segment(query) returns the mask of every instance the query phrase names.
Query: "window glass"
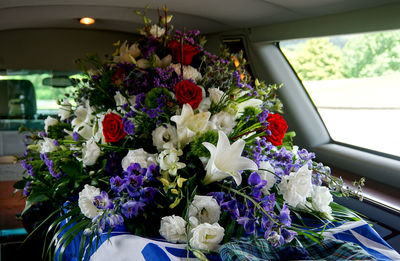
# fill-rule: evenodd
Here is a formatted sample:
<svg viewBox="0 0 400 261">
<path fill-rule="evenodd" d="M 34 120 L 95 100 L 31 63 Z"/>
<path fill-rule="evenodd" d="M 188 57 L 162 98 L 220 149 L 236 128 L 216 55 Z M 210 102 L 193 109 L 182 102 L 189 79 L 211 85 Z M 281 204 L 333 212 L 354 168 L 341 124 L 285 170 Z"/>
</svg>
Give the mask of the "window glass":
<svg viewBox="0 0 400 261">
<path fill-rule="evenodd" d="M 83 78 L 79 73 L 71 71 L 64 72 L 29 70 L 4 70 L 0 72 L 0 130 L 16 130 L 22 125 L 34 129 L 39 129 L 43 128 L 43 119 L 50 115 L 56 115 L 58 112 L 57 100 L 62 100 L 66 93 L 72 93 L 77 80 Z"/>
<path fill-rule="evenodd" d="M 318 110 L 333 140 L 393 155 L 400 156 L 400 43 L 400 30 L 360 34 L 346 35 L 298 40 L 280 42 L 281 49 L 297 73 Z"/>
</svg>

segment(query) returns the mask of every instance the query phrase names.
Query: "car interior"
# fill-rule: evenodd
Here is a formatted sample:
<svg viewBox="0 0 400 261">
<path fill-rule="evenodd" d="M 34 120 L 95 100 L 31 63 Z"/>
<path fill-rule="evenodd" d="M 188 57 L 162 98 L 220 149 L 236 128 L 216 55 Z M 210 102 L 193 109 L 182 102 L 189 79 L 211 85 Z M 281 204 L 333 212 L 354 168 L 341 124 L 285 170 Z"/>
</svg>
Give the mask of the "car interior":
<svg viewBox="0 0 400 261">
<path fill-rule="evenodd" d="M 335 201 L 364 215 L 380 235 L 394 249 L 400 253 L 400 87 L 396 75 L 400 77 L 400 37 L 394 39 L 393 48 L 383 45 L 383 54 L 371 62 L 370 66 L 356 76 L 350 76 L 336 66 L 331 74 L 312 75 L 312 72 L 329 65 L 316 57 L 339 47 L 348 52 L 340 58 L 343 62 L 340 68 L 345 68 L 355 56 L 351 54 L 364 48 L 360 42 L 354 46 L 348 44 L 354 36 L 392 32 L 396 37 L 400 32 L 400 0 L 235 0 L 205 1 L 105 0 L 52 0 L 27 1 L 23 0 L 0 0 L 0 215 L 0 260 L 8 260 L 18 248 L 26 235 L 19 213 L 23 210 L 25 202 L 14 194 L 13 183 L 22 177 L 24 171 L 15 161 L 14 155 L 21 155 L 24 151 L 23 133 L 19 133 L 18 128 L 23 124 L 29 129 L 43 129 L 43 121 L 47 116 L 56 114 L 57 106 L 56 100 L 73 91 L 74 80 L 81 76 L 76 60 L 94 52 L 102 57 L 113 52 L 113 43 L 120 41 L 133 42 L 139 35 L 137 29 L 142 23 L 141 17 L 135 14 L 135 10 L 143 11 L 148 4 L 147 15 L 156 21 L 159 12 L 165 4 L 173 18 L 174 27 L 184 30 L 199 29 L 207 38 L 206 49 L 216 54 L 223 43 L 233 51 L 243 50 L 248 63 L 248 70 L 253 76 L 269 83 L 283 84 L 278 93 L 284 107 L 284 117 L 290 129 L 295 131 L 294 143 L 300 147 L 315 152 L 317 160 L 330 167 L 333 175 L 343 178 L 348 186 L 352 186 L 352 181 L 365 176 L 362 202 L 355 198 L 335 198 Z M 310 71 L 302 70 L 309 64 L 296 59 L 310 38 L 322 43 L 320 54 L 316 54 L 317 42 L 310 46 L 308 60 L 317 60 Z M 345 90 L 341 97 L 329 91 L 345 78 L 353 81 L 357 78 L 365 88 Z M 78 22 L 81 17 L 92 17 L 97 21 L 91 25 L 84 25 Z M 377 85 L 367 88 L 372 81 L 372 71 L 378 76 Z M 383 41 L 376 37 L 377 41 L 365 45 L 365 51 Z M 330 62 L 335 63 L 339 58 L 332 54 Z M 391 71 L 385 74 L 379 71 L 383 67 Z M 386 65 L 377 69 L 373 65 L 379 63 Z M 331 76 L 340 70 L 344 72 L 339 76 Z M 386 79 L 394 85 L 390 88 L 386 85 Z M 318 82 L 321 88 L 312 88 Z"/>
</svg>

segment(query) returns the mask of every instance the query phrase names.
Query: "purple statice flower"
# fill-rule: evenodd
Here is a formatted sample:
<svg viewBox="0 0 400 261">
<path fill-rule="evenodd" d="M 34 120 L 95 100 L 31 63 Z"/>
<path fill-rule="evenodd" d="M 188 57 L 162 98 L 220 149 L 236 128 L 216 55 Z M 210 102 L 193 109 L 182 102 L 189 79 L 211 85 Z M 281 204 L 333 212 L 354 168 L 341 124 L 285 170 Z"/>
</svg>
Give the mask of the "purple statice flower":
<svg viewBox="0 0 400 261">
<path fill-rule="evenodd" d="M 123 128 L 125 132 L 129 135 L 134 135 L 135 133 L 135 127 L 134 123 L 130 120 L 126 118 L 124 118 L 123 121 Z"/>
<path fill-rule="evenodd" d="M 285 243 L 288 243 L 292 241 L 297 234 L 295 231 L 288 230 L 284 228 L 281 229 L 281 234 L 284 239 Z"/>
<path fill-rule="evenodd" d="M 291 222 L 290 211 L 286 204 L 287 203 L 284 203 L 279 215 L 279 219 L 281 223 L 285 226 L 289 227 L 291 226 Z"/>
<path fill-rule="evenodd" d="M 267 118 L 269 114 L 269 111 L 266 109 L 264 109 L 259 115 L 258 113 L 258 117 L 257 115 L 259 121 L 261 124 L 261 125 L 265 127 L 268 126 Z"/>
<path fill-rule="evenodd" d="M 79 141 L 79 134 L 77 132 L 73 132 L 73 140 L 77 142 Z"/>
<path fill-rule="evenodd" d="M 314 173 L 316 174 L 312 175 L 312 184 L 317 186 L 321 186 L 322 184 L 322 175 L 318 173 Z"/>
<path fill-rule="evenodd" d="M 21 165 L 27 172 L 30 176 L 34 176 L 33 167 L 31 164 L 27 163 L 27 161 L 25 160 L 21 160 L 20 165 L 21 163 Z"/>
<path fill-rule="evenodd" d="M 41 131 L 40 133 L 39 131 L 39 136 L 43 138 L 46 137 L 47 137 L 47 133 L 45 131 Z"/>
<path fill-rule="evenodd" d="M 29 196 L 31 188 L 31 185 L 32 181 L 28 181 L 28 183 L 27 181 L 23 190 L 23 194 L 25 197 Z"/>
<path fill-rule="evenodd" d="M 44 162 L 48 168 L 48 169 L 50 173 L 54 178 L 59 179 L 63 174 L 60 170 L 58 173 L 54 166 L 54 162 L 49 158 L 47 153 L 42 153 L 44 154 L 40 154 L 40 157 Z"/>
<path fill-rule="evenodd" d="M 132 200 L 123 204 L 121 210 L 123 215 L 128 218 L 131 218 L 138 215 L 140 210 L 144 211 L 143 210 L 144 206 L 145 208 L 145 203 L 138 201 Z"/>
<path fill-rule="evenodd" d="M 127 183 L 128 184 L 126 179 L 122 179 L 118 176 L 114 176 L 116 177 L 112 177 L 110 180 L 111 189 L 116 192 L 119 193 L 127 187 Z"/>
<path fill-rule="evenodd" d="M 114 207 L 114 205 L 112 201 L 109 197 L 107 193 L 108 192 L 102 191 L 100 195 L 94 197 L 93 203 L 97 208 L 102 209 L 113 209 Z"/>
<path fill-rule="evenodd" d="M 148 45 L 145 46 L 141 48 L 142 53 L 145 58 L 148 59 L 153 52 L 158 48 L 158 41 L 155 39 L 151 37 L 149 42 Z"/>
<path fill-rule="evenodd" d="M 234 77 L 236 82 L 236 85 L 240 88 L 244 88 L 244 86 L 241 82 L 240 73 L 238 71 L 234 71 L 233 74 L 232 78 L 233 77 Z"/>
<path fill-rule="evenodd" d="M 121 106 L 122 110 L 124 110 L 129 106 L 128 103 L 126 103 Z"/>
<path fill-rule="evenodd" d="M 144 107 L 144 102 L 146 94 L 145 93 L 141 93 L 137 95 L 136 98 L 135 102 L 134 109 L 139 110 L 143 107 Z"/>
<path fill-rule="evenodd" d="M 268 238 L 266 238 L 267 240 L 272 246 L 277 247 L 278 247 L 284 244 L 285 241 L 284 240 L 283 236 L 279 234 L 275 231 L 273 231 L 269 234 Z"/>
<path fill-rule="evenodd" d="M 59 145 L 60 144 L 56 141 L 58 140 L 53 140 L 54 145 L 58 147 Z"/>
</svg>

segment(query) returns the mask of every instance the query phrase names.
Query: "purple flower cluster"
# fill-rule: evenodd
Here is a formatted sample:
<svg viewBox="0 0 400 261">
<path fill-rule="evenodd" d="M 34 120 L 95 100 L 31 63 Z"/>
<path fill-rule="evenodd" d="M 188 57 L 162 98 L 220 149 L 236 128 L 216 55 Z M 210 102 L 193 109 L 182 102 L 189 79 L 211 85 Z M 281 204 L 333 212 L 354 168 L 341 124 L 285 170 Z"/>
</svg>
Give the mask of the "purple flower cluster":
<svg viewBox="0 0 400 261">
<path fill-rule="evenodd" d="M 123 177 L 117 176 L 110 178 L 111 189 L 121 198 L 120 202 L 122 215 L 128 218 L 138 216 L 140 211 L 143 211 L 146 206 L 153 204 L 157 195 L 160 192 L 156 188 L 150 185 L 160 182 L 154 177 L 159 175 L 159 167 L 153 163 L 147 168 L 141 168 L 140 164 L 134 163 L 129 166 L 127 170 L 123 172 Z"/>
<path fill-rule="evenodd" d="M 266 109 L 264 109 L 261 113 L 257 115 L 259 121 L 263 127 L 269 126 L 268 125 L 267 118 L 269 114 L 269 111 Z"/>
<path fill-rule="evenodd" d="M 23 194 L 25 197 L 29 196 L 31 188 L 31 185 L 32 181 L 28 181 L 25 185 L 24 189 L 23 190 Z"/>
<path fill-rule="evenodd" d="M 241 79 L 240 74 L 238 71 L 234 71 L 232 76 L 235 80 L 236 81 L 236 85 L 240 88 L 246 88 L 251 91 L 254 89 L 253 87 L 246 83 L 241 83 Z M 252 96 L 256 96 L 259 94 L 256 92 L 255 92 L 255 95 L 253 95 L 254 93 L 254 91 L 252 94 L 251 92 L 247 95 Z"/>
<path fill-rule="evenodd" d="M 180 81 L 181 81 L 181 77 L 173 73 L 175 68 L 171 67 L 163 68 L 158 67 L 156 68 L 155 69 L 155 73 L 153 79 L 153 86 L 156 87 L 162 87 L 166 88 L 171 91 L 174 91 L 174 88 L 176 84 Z"/>
<path fill-rule="evenodd" d="M 34 176 L 33 167 L 32 165 L 27 162 L 27 160 L 21 160 L 20 162 L 21 166 L 25 169 L 30 176 Z"/>
<path fill-rule="evenodd" d="M 44 162 L 48 168 L 48 169 L 50 173 L 54 178 L 58 179 L 64 174 L 60 171 L 57 172 L 57 171 L 54 166 L 54 162 L 48 157 L 48 153 L 42 153 L 44 154 L 40 154 L 40 157 Z"/>
</svg>

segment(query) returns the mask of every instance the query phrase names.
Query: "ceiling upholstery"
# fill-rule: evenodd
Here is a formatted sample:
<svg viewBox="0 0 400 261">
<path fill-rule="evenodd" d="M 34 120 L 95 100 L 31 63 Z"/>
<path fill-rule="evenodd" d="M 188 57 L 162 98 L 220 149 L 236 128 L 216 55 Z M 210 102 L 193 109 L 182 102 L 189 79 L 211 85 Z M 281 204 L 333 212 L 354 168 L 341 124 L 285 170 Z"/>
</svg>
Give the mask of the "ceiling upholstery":
<svg viewBox="0 0 400 261">
<path fill-rule="evenodd" d="M 174 14 L 174 25 L 179 28 L 197 28 L 206 33 L 216 32 L 261 26 L 319 16 L 373 7 L 396 2 L 400 2 L 400 0 L 200 0 L 166 0 L 162 1 L 154 0 L 36 0 L 0 0 L 0 31 L 5 30 L 27 28 L 82 28 L 77 19 L 84 16 L 91 16 L 98 19 L 97 23 L 89 28 L 111 30 L 125 32 L 136 32 L 136 28 L 141 24 L 141 20 L 133 11 L 142 9 L 148 3 L 150 7 L 149 18 L 157 19 L 157 8 L 162 9 L 163 4 L 167 5 L 170 13 Z"/>
</svg>

